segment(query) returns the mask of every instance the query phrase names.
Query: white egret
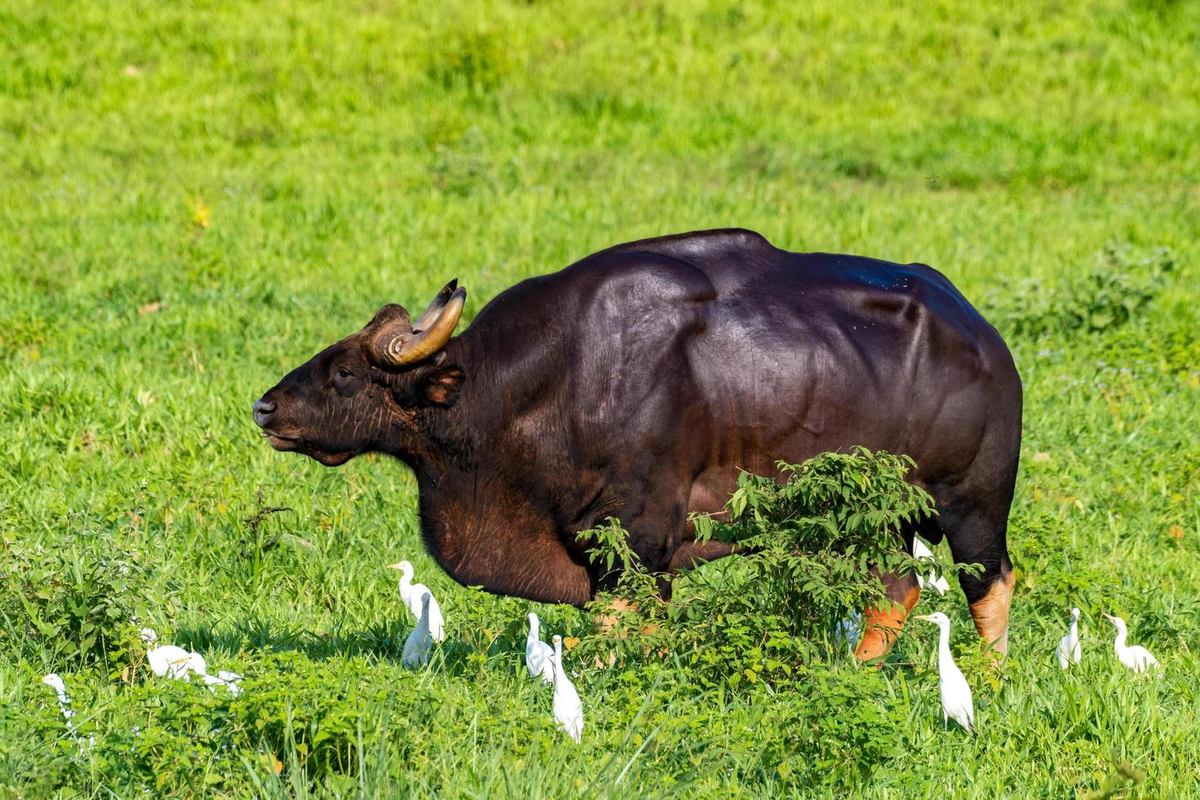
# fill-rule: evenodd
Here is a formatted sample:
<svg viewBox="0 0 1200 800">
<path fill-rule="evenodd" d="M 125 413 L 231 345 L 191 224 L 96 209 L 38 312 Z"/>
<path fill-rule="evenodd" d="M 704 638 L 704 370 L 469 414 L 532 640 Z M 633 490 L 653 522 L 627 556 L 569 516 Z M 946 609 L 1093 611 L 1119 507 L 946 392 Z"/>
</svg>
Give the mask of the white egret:
<svg viewBox="0 0 1200 800">
<path fill-rule="evenodd" d="M 186 679 L 190 673 L 205 675 L 207 666 L 205 660 L 199 653 L 188 651 L 181 647 L 174 645 L 162 645 L 147 651 L 147 657 L 151 670 L 159 677 L 168 676 L 174 679 Z"/>
<path fill-rule="evenodd" d="M 241 694 L 242 690 L 238 682 L 242 679 L 242 675 L 228 671 L 222 670 L 215 676 L 205 673 L 201 673 L 201 677 L 203 681 L 211 690 L 215 692 L 215 686 L 225 686 L 228 692 L 235 697 Z"/>
<path fill-rule="evenodd" d="M 400 571 L 401 575 L 398 586 L 402 600 L 409 609 L 415 620 L 420 618 L 422 607 L 422 596 L 427 593 L 430 595 L 430 619 L 429 628 L 432 638 L 439 642 L 444 641 L 444 619 L 437 600 L 433 597 L 432 592 L 422 583 L 412 583 L 414 571 L 410 562 L 405 560 L 388 566 L 389 569 L 395 569 Z"/>
<path fill-rule="evenodd" d="M 208 673 L 209 666 L 204 660 L 204 656 L 174 644 L 164 644 L 146 652 L 146 661 L 150 661 L 150 667 L 161 679 L 164 674 L 176 680 L 185 679 L 191 674 L 203 675 Z"/>
<path fill-rule="evenodd" d="M 936 569 L 931 569 L 927 578 L 922 576 L 918 571 L 917 576 L 918 583 L 921 589 L 931 588 L 940 595 L 944 595 L 949 588 L 949 584 L 944 577 L 938 573 Z M 912 549 L 912 556 L 921 561 L 925 561 L 936 564 L 932 551 L 918 538 L 914 535 Z"/>
<path fill-rule="evenodd" d="M 554 653 L 553 660 L 554 679 L 553 712 L 558 727 L 569 735 L 576 743 L 580 742 L 584 724 L 583 707 L 577 690 L 565 673 L 562 663 L 562 636 L 555 634 L 553 638 Z"/>
<path fill-rule="evenodd" d="M 1117 632 L 1114 642 L 1114 652 L 1121 664 L 1137 673 L 1141 673 L 1152 667 L 1157 673 L 1163 669 L 1161 665 L 1147 649 L 1141 646 L 1126 646 L 1127 633 L 1126 622 L 1121 618 L 1106 614 L 1101 614 L 1115 626 Z"/>
<path fill-rule="evenodd" d="M 153 628 L 141 628 L 139 633 L 147 648 L 147 661 L 155 676 L 189 680 L 191 674 L 199 675 L 205 684 L 213 691 L 215 686 L 223 684 L 234 697 L 242 692 L 239 682 L 242 678 L 240 674 L 222 670 L 215 676 L 207 674 L 207 662 L 201 654 L 173 645 L 165 645 L 157 646 L 159 636 Z"/>
<path fill-rule="evenodd" d="M 1061 669 L 1067 669 L 1072 662 L 1079 663 L 1081 659 L 1081 652 L 1078 625 L 1080 614 L 1080 608 L 1072 608 L 1071 615 L 1071 624 L 1068 632 L 1060 641 L 1056 649 L 1057 658 Z"/>
<path fill-rule="evenodd" d="M 181 676 L 172 673 L 172 663 L 185 663 L 190 653 L 181 647 L 170 645 L 157 646 L 158 636 L 154 628 L 141 628 L 139 632 L 142 640 L 147 647 L 147 655 L 150 668 L 158 677 L 163 677 L 171 670 L 173 678 Z"/>
<path fill-rule="evenodd" d="M 554 671 L 552 661 L 554 651 L 548 644 L 541 640 L 539 631 L 540 623 L 536 613 L 528 613 L 529 629 L 526 650 L 526 665 L 531 677 L 541 676 L 542 680 L 547 683 L 553 682 Z"/>
<path fill-rule="evenodd" d="M 430 612 L 432 596 L 429 592 L 424 592 L 421 598 L 421 611 L 416 628 L 411 632 L 406 641 L 403 649 L 402 662 L 405 666 L 414 667 L 426 664 L 429 658 L 432 641 L 430 629 Z"/>
<path fill-rule="evenodd" d="M 66 690 L 65 684 L 60 676 L 54 672 L 43 676 L 42 683 L 50 687 L 56 692 L 58 703 L 69 733 L 82 750 L 83 744 L 71 719 L 74 715 L 73 710 L 69 707 L 71 702 Z M 93 737 L 89 736 L 89 744 L 93 742 Z"/>
<path fill-rule="evenodd" d="M 942 611 L 927 615 L 920 615 L 915 618 L 936 623 L 940 629 L 938 658 L 939 684 L 943 712 L 944 728 L 948 726 L 948 719 L 952 718 L 968 731 L 974 734 L 974 716 L 972 692 L 963 674 L 954 661 L 949 647 L 950 631 L 950 620 Z"/>
<path fill-rule="evenodd" d="M 147 660 L 152 671 L 159 677 L 168 676 L 174 679 L 186 679 L 190 673 L 206 675 L 207 667 L 206 661 L 200 654 L 175 645 L 166 645 L 156 646 L 158 641 L 157 633 L 151 628 L 144 628 L 139 631 L 143 641 L 147 646 Z"/>
<path fill-rule="evenodd" d="M 43 676 L 42 683 L 53 689 L 56 693 L 58 702 L 63 715 L 68 720 L 68 727 L 73 727 L 70 722 L 73 712 L 69 707 L 71 701 L 66 691 L 65 684 L 60 676 L 54 672 Z"/>
</svg>

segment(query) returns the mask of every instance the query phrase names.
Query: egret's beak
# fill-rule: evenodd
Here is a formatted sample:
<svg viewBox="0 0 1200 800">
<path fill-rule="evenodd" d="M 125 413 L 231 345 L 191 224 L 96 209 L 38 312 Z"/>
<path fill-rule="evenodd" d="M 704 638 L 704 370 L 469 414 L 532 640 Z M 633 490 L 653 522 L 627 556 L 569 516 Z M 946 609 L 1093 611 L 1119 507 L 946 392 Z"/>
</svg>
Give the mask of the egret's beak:
<svg viewBox="0 0 1200 800">
<path fill-rule="evenodd" d="M 917 615 L 913 617 L 915 619 L 928 621 L 932 621 L 933 617 L 930 615 Z"/>
<path fill-rule="evenodd" d="M 400 569 L 400 565 L 401 564 L 397 563 L 396 564 L 388 565 L 385 567 L 388 569 L 398 570 Z"/>
<path fill-rule="evenodd" d="M 1102 612 L 1102 616 L 1110 621 L 1110 622 L 1115 620 L 1116 619 L 1112 616 L 1106 613 Z"/>
</svg>

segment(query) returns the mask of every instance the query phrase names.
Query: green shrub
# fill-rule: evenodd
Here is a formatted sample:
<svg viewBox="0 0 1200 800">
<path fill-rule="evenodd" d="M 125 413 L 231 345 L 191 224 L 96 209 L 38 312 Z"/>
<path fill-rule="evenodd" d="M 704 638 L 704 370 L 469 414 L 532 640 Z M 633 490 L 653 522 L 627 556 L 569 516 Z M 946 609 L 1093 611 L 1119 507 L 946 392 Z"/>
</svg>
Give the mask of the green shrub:
<svg viewBox="0 0 1200 800">
<path fill-rule="evenodd" d="M 734 542 L 746 552 L 677 577 L 672 602 L 663 602 L 658 588 L 665 577 L 644 571 L 629 546 L 625 532 L 613 520 L 582 535 L 593 542 L 592 557 L 607 570 L 620 570 L 614 591 L 600 595 L 591 611 L 617 620 L 581 642 L 582 659 L 618 657 L 626 665 L 671 661 L 689 677 L 675 685 L 696 692 L 729 692 L 748 697 L 785 690 L 807 699 L 804 703 L 764 703 L 771 718 L 759 720 L 754 727 L 785 732 L 763 747 L 757 768 L 771 779 L 798 786 L 830 780 L 853 783 L 898 750 L 904 720 L 889 698 L 886 680 L 874 669 L 861 669 L 830 641 L 830 634 L 853 611 L 885 601 L 879 570 L 905 574 L 918 566 L 900 544 L 900 527 L 933 513 L 932 497 L 903 479 L 912 466 L 911 459 L 860 449 L 848 454 L 826 453 L 799 465 L 779 464 L 784 481 L 744 473 L 726 507 L 728 523 L 709 517 L 696 517 L 698 539 Z"/>
<path fill-rule="evenodd" d="M 854 785 L 855 780 L 865 780 L 875 766 L 896 755 L 904 739 L 903 730 L 905 719 L 893 703 L 887 702 L 888 682 L 880 672 L 874 669 L 822 666 L 803 670 L 797 683 L 805 690 L 803 703 L 778 704 L 770 729 L 782 733 L 763 748 L 761 762 L 766 769 L 774 768 L 781 778 L 795 785 Z"/>
<path fill-rule="evenodd" d="M 1106 246 L 1097 256 L 1098 265 L 1090 271 L 1052 287 L 1045 286 L 1040 280 L 1028 279 L 989 293 L 985 302 L 988 319 L 1004 334 L 1026 336 L 1077 331 L 1094 332 L 1111 330 L 1124 325 L 1139 315 L 1162 292 L 1177 264 L 1170 248 L 1140 249 L 1124 244 Z"/>
<path fill-rule="evenodd" d="M 587 644 L 601 657 L 613 652 L 623 659 L 638 659 L 649 653 L 672 653 L 688 659 L 699 686 L 738 688 L 765 680 L 778 685 L 799 681 L 798 666 L 832 656 L 831 633 L 854 611 L 884 602 L 884 590 L 877 571 L 907 574 L 918 566 L 899 544 L 900 527 L 933 513 L 932 497 L 903 479 L 912 465 L 911 459 L 859 449 L 849 454 L 827 453 L 798 465 L 779 464 L 786 481 L 743 473 L 727 505 L 728 523 L 704 516 L 695 518 L 698 539 L 733 542 L 745 551 L 741 555 L 676 577 L 673 602 L 663 603 L 658 592 L 663 577 L 645 572 L 614 522 L 580 535 L 595 542 L 591 557 L 620 572 L 615 592 L 602 594 L 594 604 L 594 612 L 616 617 L 616 624 L 597 633 Z"/>
<path fill-rule="evenodd" d="M 358 747 L 363 741 L 373 748 L 382 728 L 405 743 L 426 726 L 439 705 L 434 694 L 420 686 L 415 677 L 410 684 L 370 680 L 376 671 L 371 662 L 361 658 L 348 659 L 335 667 L 317 668 L 300 652 L 271 654 L 254 666 L 257 674 L 270 675 L 270 679 L 243 681 L 244 691 L 232 705 L 233 719 L 252 745 L 302 769 L 311 781 L 333 774 L 354 772 L 358 764 Z M 387 720 L 382 719 L 382 709 L 387 709 Z"/>
<path fill-rule="evenodd" d="M 152 680 L 127 687 L 128 697 L 146 711 L 138 717 L 108 716 L 82 729 L 92 743 L 83 749 L 88 770 L 105 776 L 103 783 L 153 793 L 197 794 L 227 788 L 238 769 L 237 747 L 245 744 L 230 707 L 237 702 L 226 690 L 211 691 L 198 681 Z M 80 710 L 93 705 L 84 696 L 75 701 Z M 204 785 L 194 785 L 199 777 Z"/>
<path fill-rule="evenodd" d="M 51 549 L 3 540 L 4 559 L 0 572 L 0 646 L 41 665 L 45 671 L 74 670 L 99 663 L 112 670 L 128 662 L 128 655 L 141 649 L 137 639 L 136 623 L 147 608 L 160 606 L 165 600 L 153 590 L 149 571 L 136 552 L 122 552 L 110 537 L 93 537 L 72 548 Z"/>
</svg>

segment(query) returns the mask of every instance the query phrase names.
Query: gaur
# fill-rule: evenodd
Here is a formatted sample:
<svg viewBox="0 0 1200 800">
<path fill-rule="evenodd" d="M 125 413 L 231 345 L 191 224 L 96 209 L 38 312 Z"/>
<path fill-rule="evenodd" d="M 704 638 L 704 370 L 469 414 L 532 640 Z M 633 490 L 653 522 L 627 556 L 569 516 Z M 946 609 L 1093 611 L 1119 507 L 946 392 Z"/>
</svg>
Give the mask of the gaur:
<svg viewBox="0 0 1200 800">
<path fill-rule="evenodd" d="M 418 484 L 421 533 L 430 553 L 456 581 L 501 594 L 580 606 L 594 597 L 603 576 L 575 535 L 613 516 L 630 532 L 630 545 L 648 569 L 668 573 L 731 553 L 727 543 L 696 543 L 688 513 L 721 511 L 741 470 L 777 476 L 777 462 L 798 463 L 821 452 L 862 447 L 911 456 L 917 464 L 908 479 L 933 495 L 938 514 L 903 531 L 909 544 L 915 532 L 936 543 L 945 537 L 957 562 L 982 564 L 982 574 L 959 576 L 979 634 L 1005 653 L 1013 573 L 1006 546 L 1006 527 L 1019 459 L 1023 387 L 1002 337 L 942 274 L 922 264 L 903 265 L 856 256 L 783 251 L 749 230 L 717 230 L 657 238 L 611 247 L 552 274 L 525 280 L 495 296 L 457 337 L 453 336 L 467 293 L 452 280 L 415 322 L 401 305 L 386 305 L 361 329 L 298 366 L 254 404 L 253 417 L 275 449 L 305 454 L 330 467 L 367 452 L 389 453 L 412 469 Z M 884 576 L 892 606 L 868 611 L 869 628 L 856 650 L 862 659 L 884 655 L 920 593 L 915 576 Z"/>
</svg>

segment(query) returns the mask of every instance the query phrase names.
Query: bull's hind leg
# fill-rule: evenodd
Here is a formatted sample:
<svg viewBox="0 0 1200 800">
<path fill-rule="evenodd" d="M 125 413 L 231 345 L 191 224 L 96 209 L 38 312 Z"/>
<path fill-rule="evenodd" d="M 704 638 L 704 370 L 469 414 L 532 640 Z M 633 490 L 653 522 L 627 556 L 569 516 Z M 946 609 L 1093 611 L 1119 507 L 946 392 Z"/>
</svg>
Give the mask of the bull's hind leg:
<svg viewBox="0 0 1200 800">
<path fill-rule="evenodd" d="M 909 615 L 918 602 L 921 590 L 914 573 L 905 576 L 887 575 L 883 579 L 887 601 L 878 607 L 866 609 L 864 613 L 864 627 L 862 638 L 854 651 L 858 660 L 867 661 L 879 658 L 887 654 L 893 646 Z"/>
<path fill-rule="evenodd" d="M 999 655 L 1006 656 L 1008 652 L 1009 617 L 1014 580 L 1014 575 L 1010 564 L 1006 571 L 1002 571 L 981 594 L 964 589 L 970 603 L 970 609 L 978 632 L 986 645 Z M 976 594 L 978 599 L 972 599 L 972 594 Z"/>
<path fill-rule="evenodd" d="M 1008 653 L 1008 633 L 1009 615 L 1014 583 L 1013 567 L 1006 548 L 1006 528 L 1008 503 L 1003 505 L 1003 512 L 990 515 L 985 512 L 973 512 L 960 516 L 943 512 L 939 521 L 948 539 L 955 562 L 961 564 L 981 564 L 984 570 L 978 575 L 960 574 L 960 584 L 965 594 L 978 632 L 985 646 L 1002 656 Z"/>
</svg>

